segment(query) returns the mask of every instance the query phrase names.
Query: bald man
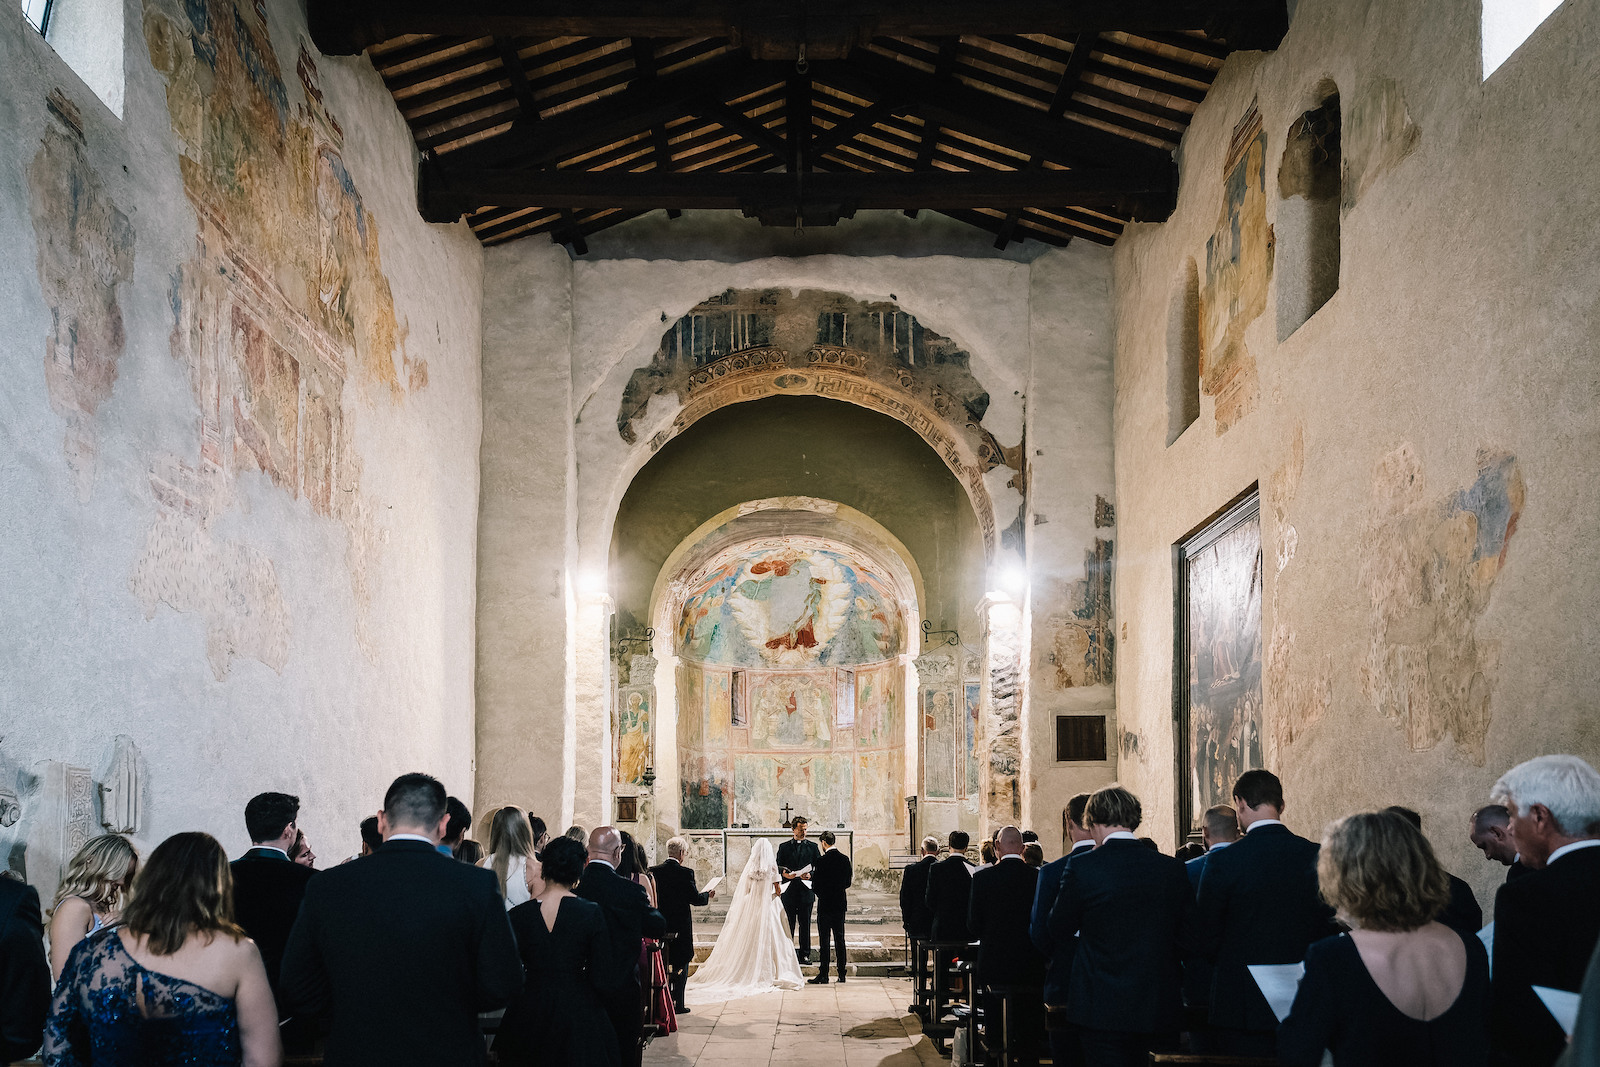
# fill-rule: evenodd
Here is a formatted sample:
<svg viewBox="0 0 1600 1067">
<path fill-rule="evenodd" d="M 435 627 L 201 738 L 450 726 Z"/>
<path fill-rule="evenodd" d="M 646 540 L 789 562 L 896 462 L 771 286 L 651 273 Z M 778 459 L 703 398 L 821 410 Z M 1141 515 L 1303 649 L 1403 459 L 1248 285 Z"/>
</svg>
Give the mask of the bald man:
<svg viewBox="0 0 1600 1067">
<path fill-rule="evenodd" d="M 591 832 L 588 842 L 588 862 L 575 891 L 578 896 L 600 905 L 605 916 L 613 955 L 606 973 L 595 976 L 625 1064 L 637 1067 L 641 1061 L 641 989 L 638 965 L 643 937 L 660 938 L 667 932 L 663 916 L 651 906 L 644 888 L 617 873 L 622 851 L 622 836 L 613 826 L 600 826 Z"/>
<path fill-rule="evenodd" d="M 1008 1037 L 1012 1064 L 1036 1065 L 1044 1033 L 1042 1012 L 1045 959 L 1030 939 L 1029 924 L 1040 871 L 1024 862 L 1022 835 L 1017 826 L 1002 826 L 995 839 L 997 858 L 993 866 L 973 873 L 967 925 L 972 938 L 980 943 L 978 958 L 978 983 L 991 994 L 986 1009 L 989 1018 L 1001 1018 L 999 991 L 1010 989 L 1012 1032 Z"/>
</svg>

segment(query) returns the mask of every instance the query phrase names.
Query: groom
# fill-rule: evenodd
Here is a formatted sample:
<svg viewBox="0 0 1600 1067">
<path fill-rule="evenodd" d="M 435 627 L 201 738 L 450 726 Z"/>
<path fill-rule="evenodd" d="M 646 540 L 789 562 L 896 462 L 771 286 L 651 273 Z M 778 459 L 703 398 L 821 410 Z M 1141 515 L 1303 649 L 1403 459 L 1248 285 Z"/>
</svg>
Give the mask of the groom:
<svg viewBox="0 0 1600 1067">
<path fill-rule="evenodd" d="M 796 873 L 814 865 L 821 856 L 816 844 L 806 839 L 807 821 L 804 816 L 796 815 L 791 822 L 793 839 L 780 845 L 776 854 L 776 860 L 786 884 L 781 899 L 792 937 L 798 925 L 799 937 L 798 962 L 803 965 L 809 963 L 812 912 L 815 896 L 803 878 L 810 876 Z"/>
<path fill-rule="evenodd" d="M 814 868 L 813 887 L 817 902 L 817 918 L 821 955 L 821 965 L 817 976 L 810 980 L 811 984 L 827 984 L 830 958 L 830 935 L 837 952 L 837 980 L 844 983 L 846 962 L 844 925 L 847 906 L 846 891 L 852 883 L 852 866 L 849 857 L 835 847 L 835 834 L 826 828 L 819 835 L 823 851 Z"/>
</svg>

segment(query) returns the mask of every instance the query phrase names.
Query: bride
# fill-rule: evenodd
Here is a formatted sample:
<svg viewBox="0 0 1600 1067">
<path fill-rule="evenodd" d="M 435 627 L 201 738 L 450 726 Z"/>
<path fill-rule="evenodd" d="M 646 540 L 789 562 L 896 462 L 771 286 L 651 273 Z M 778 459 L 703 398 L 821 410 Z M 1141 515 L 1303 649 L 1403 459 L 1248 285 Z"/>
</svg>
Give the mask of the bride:
<svg viewBox="0 0 1600 1067">
<path fill-rule="evenodd" d="M 804 981 L 786 928 L 779 896 L 781 879 L 770 841 L 758 838 L 745 867 L 722 930 L 708 959 L 687 982 L 687 999 L 694 1003 L 713 1003 L 754 995 L 777 989 L 798 990 Z"/>
</svg>

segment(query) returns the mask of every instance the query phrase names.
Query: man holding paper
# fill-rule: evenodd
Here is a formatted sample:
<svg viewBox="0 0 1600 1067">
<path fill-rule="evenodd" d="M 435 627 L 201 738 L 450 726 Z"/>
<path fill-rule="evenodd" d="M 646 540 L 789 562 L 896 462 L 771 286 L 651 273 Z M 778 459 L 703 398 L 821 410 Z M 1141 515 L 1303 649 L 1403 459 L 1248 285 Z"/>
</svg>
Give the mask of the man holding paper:
<svg viewBox="0 0 1600 1067">
<path fill-rule="evenodd" d="M 687 839 L 673 836 L 667 843 L 668 859 L 651 869 L 656 885 L 659 910 L 666 921 L 668 932 L 675 935 L 668 948 L 669 985 L 677 1013 L 686 1013 L 685 988 L 694 953 L 692 906 L 706 906 L 716 895 L 716 886 L 720 879 L 713 879 L 704 892 L 698 889 L 694 871 L 682 863 L 688 848 Z"/>
<path fill-rule="evenodd" d="M 815 843 L 807 839 L 807 819 L 797 814 L 791 821 L 792 839 L 784 842 L 777 848 L 776 859 L 784 884 L 781 900 L 792 937 L 798 931 L 797 961 L 802 965 L 808 964 L 811 950 L 811 925 L 815 896 L 809 881 L 812 868 L 822 854 Z"/>
</svg>

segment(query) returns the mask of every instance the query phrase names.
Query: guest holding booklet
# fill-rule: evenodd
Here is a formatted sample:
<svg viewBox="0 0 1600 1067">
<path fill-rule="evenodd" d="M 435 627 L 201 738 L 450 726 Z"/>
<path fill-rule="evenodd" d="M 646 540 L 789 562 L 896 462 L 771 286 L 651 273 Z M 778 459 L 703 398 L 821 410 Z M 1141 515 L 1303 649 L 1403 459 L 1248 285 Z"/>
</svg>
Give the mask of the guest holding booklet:
<svg viewBox="0 0 1600 1067">
<path fill-rule="evenodd" d="M 1402 815 L 1387 811 L 1352 815 L 1329 826 L 1317 861 L 1320 890 L 1352 931 L 1313 943 L 1306 954 L 1304 975 L 1289 1014 L 1278 1032 L 1278 1059 L 1286 1067 L 1316 1067 L 1330 1050 L 1335 1064 L 1368 1067 L 1479 1067 L 1488 1063 L 1489 968 L 1487 954 L 1479 938 L 1436 921 L 1450 900 L 1450 884 L 1425 837 Z"/>
</svg>

